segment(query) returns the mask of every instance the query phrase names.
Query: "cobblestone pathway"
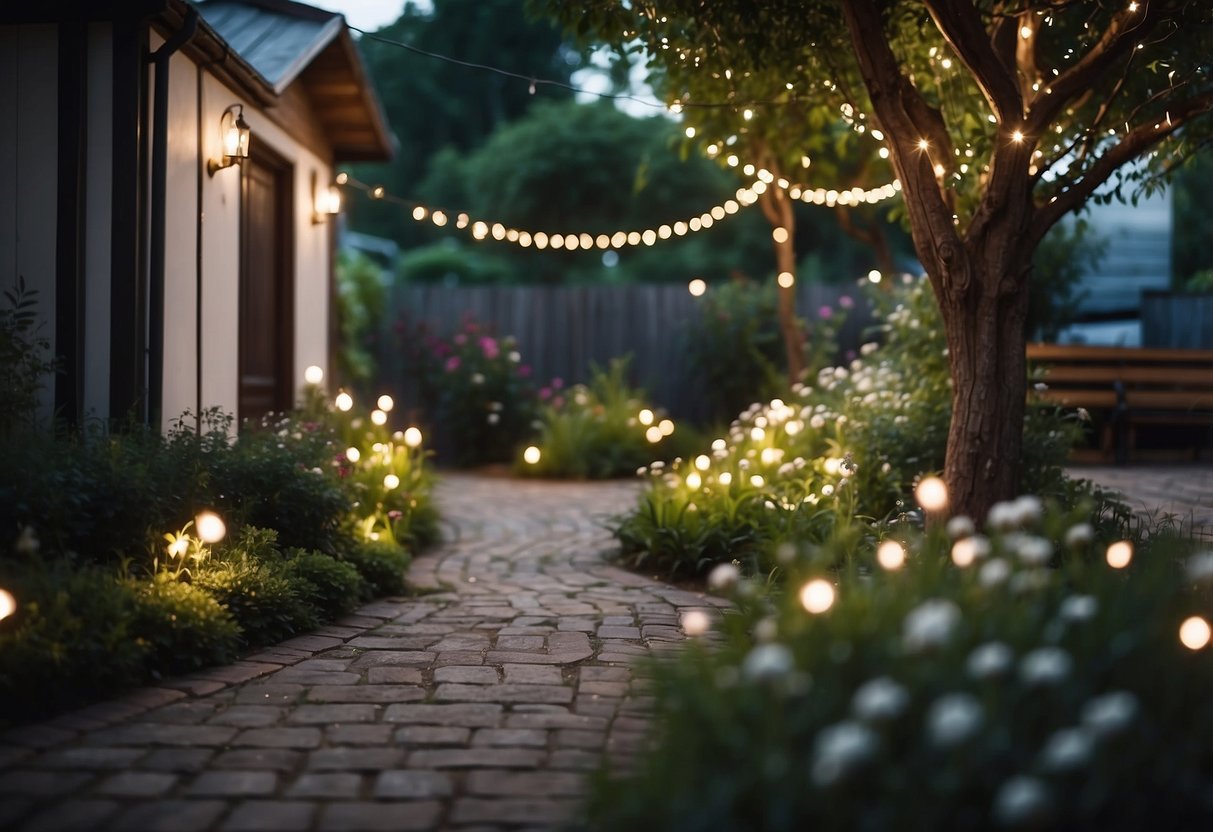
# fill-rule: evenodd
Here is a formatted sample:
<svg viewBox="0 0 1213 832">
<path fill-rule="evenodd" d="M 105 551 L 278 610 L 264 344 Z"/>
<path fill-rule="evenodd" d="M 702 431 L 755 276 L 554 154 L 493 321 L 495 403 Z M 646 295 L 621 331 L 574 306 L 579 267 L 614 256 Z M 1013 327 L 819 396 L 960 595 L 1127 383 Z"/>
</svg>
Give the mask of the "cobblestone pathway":
<svg viewBox="0 0 1213 832">
<path fill-rule="evenodd" d="M 1202 538 L 1213 540 L 1213 465 L 1207 464 L 1144 466 L 1075 466 L 1068 471 L 1073 476 L 1092 480 L 1121 493 L 1130 507 L 1157 522 L 1169 515 L 1186 530 Z"/>
<path fill-rule="evenodd" d="M 568 818 L 583 790 L 583 776 L 605 752 L 624 759 L 643 743 L 647 700 L 628 668 L 639 656 L 677 646 L 681 610 L 711 607 L 714 601 L 604 564 L 612 539 L 599 523 L 632 503 L 635 484 L 551 484 L 452 476 L 444 478 L 437 495 L 447 523 L 446 545 L 414 562 L 409 579 L 431 594 L 374 602 L 344 620 L 240 661 L 0 736 L 0 827 L 27 830 L 405 830 L 551 827 Z"/>
</svg>

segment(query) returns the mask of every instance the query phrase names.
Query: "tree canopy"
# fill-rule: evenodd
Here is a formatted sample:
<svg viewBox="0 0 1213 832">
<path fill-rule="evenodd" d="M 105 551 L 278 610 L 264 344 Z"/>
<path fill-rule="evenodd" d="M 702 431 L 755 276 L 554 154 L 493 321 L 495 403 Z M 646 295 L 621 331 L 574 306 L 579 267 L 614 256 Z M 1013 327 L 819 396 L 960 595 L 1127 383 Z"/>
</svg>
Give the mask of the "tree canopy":
<svg viewBox="0 0 1213 832">
<path fill-rule="evenodd" d="M 982 516 L 995 500 L 1014 496 L 1021 450 L 1026 377 L 1023 347 L 1032 253 L 1059 219 L 1094 200 L 1156 187 L 1161 177 L 1195 154 L 1210 138 L 1213 102 L 1213 4 L 1191 0 L 945 0 L 630 0 L 588 0 L 575 10 L 554 0 L 534 0 L 583 38 L 607 40 L 621 50 L 644 50 L 669 102 L 721 153 L 744 136 L 760 136 L 785 168 L 827 136 L 855 155 L 854 169 L 879 183 L 886 158 L 889 178 L 896 177 L 919 260 L 927 270 L 942 312 L 953 382 L 953 414 L 945 473 L 959 511 Z M 850 183 L 833 183 L 837 200 Z"/>
</svg>

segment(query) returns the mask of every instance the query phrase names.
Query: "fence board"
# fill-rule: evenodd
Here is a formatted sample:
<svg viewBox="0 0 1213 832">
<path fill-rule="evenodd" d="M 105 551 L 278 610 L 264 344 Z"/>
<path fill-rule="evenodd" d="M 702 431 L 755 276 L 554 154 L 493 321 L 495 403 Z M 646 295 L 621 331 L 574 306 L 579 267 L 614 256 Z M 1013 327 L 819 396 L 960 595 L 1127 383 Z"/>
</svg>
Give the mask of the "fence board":
<svg viewBox="0 0 1213 832">
<path fill-rule="evenodd" d="M 514 335 L 524 362 L 531 366 L 537 383 L 559 376 L 569 384 L 589 380 L 591 363 L 605 367 L 612 358 L 632 354 L 631 383 L 644 387 L 652 401 L 679 417 L 700 421 L 706 414 L 701 380 L 695 377 L 686 346 L 689 329 L 698 323 L 698 303 L 682 285 L 646 285 L 557 287 L 551 286 L 468 287 L 396 286 L 391 289 L 378 359 L 386 385 L 409 410 L 422 407 L 416 386 L 408 380 L 416 369 L 408 367 L 406 354 L 392 347 L 423 323 L 435 334 L 450 336 L 469 314 L 497 336 Z M 872 318 L 866 306 L 850 287 L 803 283 L 798 289 L 798 311 L 803 318 L 813 319 L 822 305 L 837 309 L 842 295 L 854 297 L 857 302 L 839 336 L 840 358 L 857 349 Z"/>
</svg>

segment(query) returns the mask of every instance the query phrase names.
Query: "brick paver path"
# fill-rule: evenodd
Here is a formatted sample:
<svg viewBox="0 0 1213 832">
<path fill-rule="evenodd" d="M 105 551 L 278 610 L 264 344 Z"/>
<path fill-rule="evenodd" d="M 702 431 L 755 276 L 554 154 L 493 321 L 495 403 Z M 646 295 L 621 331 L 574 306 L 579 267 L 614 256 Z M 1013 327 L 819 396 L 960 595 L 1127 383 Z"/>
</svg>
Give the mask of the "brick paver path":
<svg viewBox="0 0 1213 832">
<path fill-rule="evenodd" d="M 643 743 L 648 700 L 628 669 L 639 656 L 677 646 L 681 611 L 723 603 L 640 577 L 604 563 L 612 541 L 600 522 L 632 504 L 636 483 L 556 484 L 449 476 L 439 486 L 438 499 L 448 527 L 444 546 L 414 562 L 409 579 L 432 594 L 374 602 L 347 619 L 238 662 L 0 736 L 0 827 L 28 830 L 397 830 L 550 827 L 568 818 L 584 788 L 583 778 L 605 752 L 625 759 Z"/>
<path fill-rule="evenodd" d="M 1207 463 L 1182 465 L 1076 466 L 1068 470 L 1071 476 L 1089 479 L 1121 493 L 1130 507 L 1135 511 L 1156 522 L 1171 518 L 1185 530 L 1199 537 L 1213 540 L 1213 465 Z"/>
</svg>

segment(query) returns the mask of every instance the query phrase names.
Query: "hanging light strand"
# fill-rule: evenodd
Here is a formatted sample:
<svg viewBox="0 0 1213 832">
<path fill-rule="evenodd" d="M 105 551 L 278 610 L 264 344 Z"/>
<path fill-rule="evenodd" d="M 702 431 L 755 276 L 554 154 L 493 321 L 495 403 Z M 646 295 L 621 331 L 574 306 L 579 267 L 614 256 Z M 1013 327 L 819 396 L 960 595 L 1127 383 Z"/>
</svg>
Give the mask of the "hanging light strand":
<svg viewBox="0 0 1213 832">
<path fill-rule="evenodd" d="M 339 173 L 336 179 L 337 184 L 361 191 L 373 200 L 389 202 L 410 209 L 409 214 L 417 223 L 429 222 L 438 227 L 453 226 L 457 229 L 467 231 L 476 240 L 492 239 L 512 243 L 524 248 L 577 250 L 582 249 L 618 249 L 651 244 L 704 230 L 755 203 L 770 184 L 759 179 L 736 191 L 734 197 L 714 206 L 698 215 L 654 228 L 593 234 L 586 232 L 553 233 L 517 229 L 499 222 L 491 222 L 475 218 L 466 212 L 448 210 L 423 204 L 392 195 L 382 186 L 364 183 L 346 173 Z"/>
</svg>

